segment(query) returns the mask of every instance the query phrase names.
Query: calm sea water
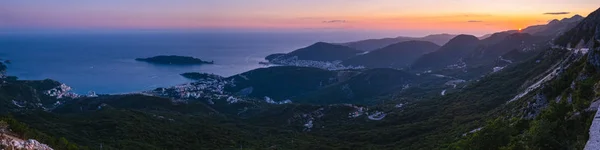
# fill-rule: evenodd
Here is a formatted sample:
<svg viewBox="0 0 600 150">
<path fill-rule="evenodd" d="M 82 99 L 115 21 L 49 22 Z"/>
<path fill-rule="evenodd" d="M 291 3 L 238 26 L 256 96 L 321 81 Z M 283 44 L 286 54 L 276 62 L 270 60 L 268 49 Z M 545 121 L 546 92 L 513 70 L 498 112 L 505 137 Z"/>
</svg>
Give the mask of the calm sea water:
<svg viewBox="0 0 600 150">
<path fill-rule="evenodd" d="M 83 34 L 22 34 L 0 35 L 0 58 L 12 60 L 8 71 L 9 75 L 17 76 L 21 79 L 54 79 L 73 87 L 75 92 L 84 94 L 90 91 L 112 94 L 140 91 L 190 82 L 190 81 L 178 75 L 185 72 L 199 72 L 212 73 L 224 76 L 230 76 L 264 66 L 258 64 L 266 56 L 273 53 L 288 52 L 311 44 L 318 41 L 335 42 L 342 42 L 363 39 L 374 35 L 346 33 L 167 33 L 105 33 Z M 156 56 L 157 55 L 176 55 L 191 56 L 210 61 L 215 61 L 215 65 L 187 66 L 175 66 L 155 65 L 134 61 L 135 58 Z"/>
</svg>

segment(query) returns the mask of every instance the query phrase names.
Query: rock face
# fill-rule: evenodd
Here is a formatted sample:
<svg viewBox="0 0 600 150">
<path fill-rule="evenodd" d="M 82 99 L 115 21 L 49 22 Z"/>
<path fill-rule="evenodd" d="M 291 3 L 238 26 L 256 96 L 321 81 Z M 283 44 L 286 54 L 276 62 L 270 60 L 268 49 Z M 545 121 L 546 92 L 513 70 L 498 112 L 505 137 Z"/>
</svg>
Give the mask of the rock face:
<svg viewBox="0 0 600 150">
<path fill-rule="evenodd" d="M 600 149 L 600 109 L 598 109 L 596 113 L 593 121 L 591 127 L 590 125 L 589 134 L 589 139 L 586 144 L 584 150 L 595 150 Z"/>
<path fill-rule="evenodd" d="M 596 71 L 600 71 L 600 48 L 594 48 L 596 49 L 591 49 L 588 53 L 588 60 L 587 60 L 589 64 L 593 65 L 596 69 Z"/>
<path fill-rule="evenodd" d="M 0 133 L 0 146 L 4 146 L 8 149 L 16 149 L 35 150 L 53 150 L 52 148 L 45 144 L 39 142 L 33 139 L 25 140 L 6 134 L 2 133 Z"/>
</svg>

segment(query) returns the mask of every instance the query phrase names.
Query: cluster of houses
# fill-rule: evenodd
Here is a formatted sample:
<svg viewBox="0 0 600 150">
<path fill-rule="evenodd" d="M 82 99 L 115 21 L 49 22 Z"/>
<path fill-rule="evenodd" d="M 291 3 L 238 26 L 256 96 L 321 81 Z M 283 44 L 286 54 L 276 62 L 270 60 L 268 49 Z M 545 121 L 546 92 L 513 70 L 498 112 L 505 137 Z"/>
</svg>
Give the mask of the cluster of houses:
<svg viewBox="0 0 600 150">
<path fill-rule="evenodd" d="M 204 78 L 206 79 L 197 80 L 197 82 L 188 83 L 166 88 L 160 88 L 150 91 L 143 92 L 146 94 L 157 96 L 166 97 L 177 99 L 184 99 L 188 100 L 193 99 L 199 99 L 203 98 L 212 99 L 222 99 L 226 98 L 229 103 L 234 103 L 240 100 L 230 95 L 227 95 L 224 89 L 227 85 L 233 84 L 233 81 L 227 81 L 220 78 Z"/>
<path fill-rule="evenodd" d="M 345 66 L 341 64 L 341 61 L 336 61 L 330 62 L 324 61 L 304 60 L 300 60 L 296 57 L 290 57 L 292 58 L 284 59 L 279 59 L 271 60 L 270 62 L 274 64 L 290 66 L 309 67 L 319 68 L 327 70 L 338 70 L 357 69 L 363 69 L 366 67 L 362 66 Z"/>
<path fill-rule="evenodd" d="M 239 102 L 244 101 L 243 99 L 225 91 L 225 86 L 235 86 L 234 81 L 232 80 L 225 80 L 220 77 L 210 77 L 198 80 L 195 82 L 184 84 L 166 88 L 158 88 L 154 90 L 142 92 L 142 94 L 146 94 L 154 96 L 166 97 L 178 100 L 196 100 L 203 99 L 207 100 L 209 104 L 214 104 L 214 100 L 218 100 L 222 99 L 230 104 Z M 292 103 L 292 100 L 287 100 L 277 101 L 269 97 L 264 97 L 264 102 L 271 104 L 285 104 Z"/>
<path fill-rule="evenodd" d="M 349 114 L 349 118 L 355 118 L 360 116 L 364 114 L 368 111 L 368 108 L 357 106 L 350 104 L 346 104 L 344 105 L 350 107 L 354 108 L 354 111 L 350 112 Z"/>
<path fill-rule="evenodd" d="M 368 119 L 378 121 L 384 119 L 387 114 L 383 112 L 379 111 L 377 111 L 370 113 L 368 108 L 357 106 L 350 104 L 343 104 L 346 106 L 354 108 L 354 111 L 350 112 L 349 114 L 349 118 L 355 118 L 359 117 L 363 115 L 368 115 L 367 117 Z M 402 104 L 398 104 L 394 106 L 397 108 L 400 108 L 404 105 Z"/>
<path fill-rule="evenodd" d="M 446 69 L 464 69 L 468 66 L 467 65 L 463 60 L 462 57 L 456 64 L 453 64 L 446 67 Z"/>
</svg>

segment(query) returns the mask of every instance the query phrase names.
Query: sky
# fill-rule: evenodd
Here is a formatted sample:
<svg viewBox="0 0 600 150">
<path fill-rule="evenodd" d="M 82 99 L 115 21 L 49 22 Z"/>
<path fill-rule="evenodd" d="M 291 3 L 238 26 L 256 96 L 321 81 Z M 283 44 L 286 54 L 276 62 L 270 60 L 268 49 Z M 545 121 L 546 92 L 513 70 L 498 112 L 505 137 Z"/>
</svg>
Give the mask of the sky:
<svg viewBox="0 0 600 150">
<path fill-rule="evenodd" d="M 577 14 L 585 16 L 600 7 L 600 0 L 62 0 L 58 1 L 48 0 L 0 0 L 0 31 L 55 30 L 149 30 L 163 29 L 186 30 L 221 30 L 244 31 L 385 31 L 414 34 L 451 33 L 484 34 L 496 31 L 517 29 L 536 24 L 544 24 L 553 19 L 559 19 Z"/>
</svg>

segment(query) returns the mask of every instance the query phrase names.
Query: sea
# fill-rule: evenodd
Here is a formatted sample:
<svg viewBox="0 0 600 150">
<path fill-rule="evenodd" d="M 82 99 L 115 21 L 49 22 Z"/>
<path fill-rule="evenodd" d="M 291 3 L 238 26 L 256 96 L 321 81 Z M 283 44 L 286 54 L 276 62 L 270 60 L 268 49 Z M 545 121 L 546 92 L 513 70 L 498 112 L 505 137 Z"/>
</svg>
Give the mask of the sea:
<svg viewBox="0 0 600 150">
<path fill-rule="evenodd" d="M 227 77 L 266 66 L 259 64 L 268 54 L 289 52 L 309 45 L 319 41 L 335 43 L 382 37 L 383 35 L 377 33 L 327 32 L 109 32 L 93 32 L 89 33 L 50 33 L 0 34 L 0 59 L 10 60 L 8 67 L 8 75 L 16 76 L 23 80 L 31 80 L 52 79 L 64 83 L 73 88 L 73 92 L 80 94 L 85 94 L 91 91 L 103 94 L 115 94 L 135 92 L 187 83 L 191 81 L 179 75 L 188 72 L 198 72 L 215 74 Z M 153 57 L 158 55 L 172 55 L 191 56 L 216 63 L 211 65 L 184 66 L 158 65 L 135 61 L 135 58 Z"/>
</svg>

